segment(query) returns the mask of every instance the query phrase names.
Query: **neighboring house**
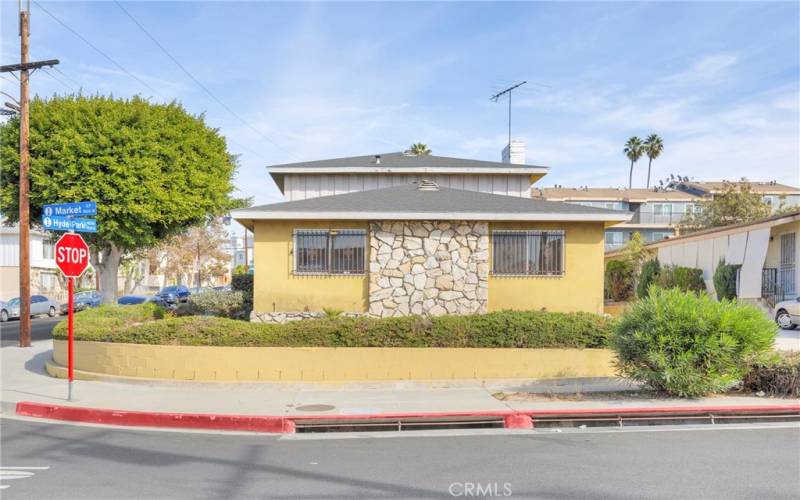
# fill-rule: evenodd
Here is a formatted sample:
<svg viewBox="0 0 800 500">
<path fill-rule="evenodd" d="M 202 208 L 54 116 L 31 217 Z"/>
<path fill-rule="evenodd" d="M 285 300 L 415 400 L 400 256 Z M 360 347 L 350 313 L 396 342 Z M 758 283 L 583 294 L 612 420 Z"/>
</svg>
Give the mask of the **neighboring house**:
<svg viewBox="0 0 800 500">
<path fill-rule="evenodd" d="M 625 211 L 632 215 L 628 222 L 607 229 L 605 235 L 605 250 L 621 249 L 630 239 L 633 232 L 639 232 L 646 242 L 658 241 L 675 235 L 677 226 L 687 214 L 696 210 L 699 197 L 676 190 L 651 189 L 581 188 L 533 188 L 533 198 Z"/>
<path fill-rule="evenodd" d="M 244 243 L 244 234 L 240 235 L 234 235 L 229 238 L 230 243 L 223 249 L 231 256 L 231 263 L 230 268 L 232 273 L 236 266 L 245 265 L 245 254 L 247 254 L 248 267 L 253 264 L 253 246 L 254 244 L 253 237 L 250 233 L 247 238 L 247 252 L 245 252 Z"/>
<path fill-rule="evenodd" d="M 32 228 L 30 232 L 31 293 L 45 295 L 51 298 L 60 300 L 66 296 L 60 284 L 57 269 L 54 258 L 54 245 L 55 241 L 51 233 L 36 230 Z M 18 225 L 8 226 L 2 224 L 0 219 L 0 300 L 8 300 L 19 295 L 19 232 Z"/>
<path fill-rule="evenodd" d="M 773 207 L 773 212 L 782 206 L 800 206 L 800 188 L 780 184 L 775 181 L 767 182 L 748 182 L 754 192 L 761 194 L 765 202 Z M 736 185 L 741 184 L 745 181 L 730 182 L 732 181 L 719 181 L 705 182 L 689 180 L 685 181 L 678 180 L 669 182 L 667 187 L 699 197 L 710 197 L 723 191 L 730 185 Z"/>
<path fill-rule="evenodd" d="M 289 201 L 233 211 L 233 218 L 254 232 L 254 316 L 263 321 L 274 321 L 288 313 L 308 314 L 328 308 L 383 317 L 416 314 L 430 315 L 480 313 L 504 309 L 603 312 L 603 270 L 604 236 L 605 227 L 629 220 L 630 214 L 601 208 L 531 199 L 530 185 L 548 172 L 546 167 L 422 155 L 395 153 L 282 165 L 267 169 Z M 510 159 L 520 158 L 512 148 Z"/>
<path fill-rule="evenodd" d="M 739 299 L 762 303 L 771 308 L 776 302 L 797 297 L 800 290 L 800 275 L 797 271 L 797 266 L 800 261 L 800 246 L 798 240 L 800 233 L 800 210 L 770 217 L 758 221 L 705 230 L 666 240 L 651 243 L 645 246 L 664 265 L 677 265 L 703 269 L 703 277 L 710 292 L 714 293 L 713 275 L 720 261 L 724 259 L 727 264 L 740 265 L 737 286 Z M 622 257 L 620 251 L 606 253 L 606 260 Z"/>
</svg>

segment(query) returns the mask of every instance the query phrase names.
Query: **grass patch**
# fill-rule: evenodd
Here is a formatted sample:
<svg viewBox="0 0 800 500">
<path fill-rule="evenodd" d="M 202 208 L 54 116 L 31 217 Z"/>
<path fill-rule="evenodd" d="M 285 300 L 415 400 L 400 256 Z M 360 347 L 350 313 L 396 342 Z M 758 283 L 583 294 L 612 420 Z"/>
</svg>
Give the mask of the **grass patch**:
<svg viewBox="0 0 800 500">
<path fill-rule="evenodd" d="M 604 348 L 615 321 L 603 316 L 586 313 L 555 313 L 539 311 L 500 311 L 482 315 L 427 317 L 413 316 L 383 319 L 334 316 L 279 324 L 250 323 L 217 317 L 199 316 L 157 318 L 153 308 L 138 306 L 109 306 L 81 313 L 75 317 L 76 340 L 168 345 L 213 346 L 302 347 L 454 347 L 479 348 Z M 63 321 L 54 329 L 54 338 L 66 338 L 66 329 Z"/>
</svg>

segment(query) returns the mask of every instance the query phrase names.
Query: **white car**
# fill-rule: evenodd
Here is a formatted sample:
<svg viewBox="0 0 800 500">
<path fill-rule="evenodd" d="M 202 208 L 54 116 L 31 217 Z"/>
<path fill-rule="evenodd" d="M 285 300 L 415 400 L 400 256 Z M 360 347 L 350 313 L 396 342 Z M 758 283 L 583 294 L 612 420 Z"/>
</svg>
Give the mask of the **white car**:
<svg viewBox="0 0 800 500">
<path fill-rule="evenodd" d="M 775 320 L 781 329 L 792 330 L 796 328 L 800 323 L 800 296 L 796 299 L 783 301 L 776 304 L 775 309 L 776 311 Z"/>
</svg>

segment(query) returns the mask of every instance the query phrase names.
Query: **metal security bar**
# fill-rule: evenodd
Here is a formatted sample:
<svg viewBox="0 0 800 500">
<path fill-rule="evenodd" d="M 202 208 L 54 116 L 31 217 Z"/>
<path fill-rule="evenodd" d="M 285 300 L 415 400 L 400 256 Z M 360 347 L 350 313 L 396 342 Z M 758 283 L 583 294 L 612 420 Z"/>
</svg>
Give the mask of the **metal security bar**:
<svg viewBox="0 0 800 500">
<path fill-rule="evenodd" d="M 298 274 L 364 274 L 366 265 L 366 230 L 296 230 L 295 234 L 294 251 L 294 272 Z"/>
<path fill-rule="evenodd" d="M 564 274 L 564 231 L 496 231 L 492 233 L 493 261 L 493 274 L 502 275 L 557 276 Z"/>
<path fill-rule="evenodd" d="M 793 296 L 796 294 L 795 285 L 795 277 L 796 233 L 786 233 L 781 235 L 780 240 L 780 264 L 779 273 L 780 271 L 779 283 L 783 291 L 786 296 Z"/>
</svg>

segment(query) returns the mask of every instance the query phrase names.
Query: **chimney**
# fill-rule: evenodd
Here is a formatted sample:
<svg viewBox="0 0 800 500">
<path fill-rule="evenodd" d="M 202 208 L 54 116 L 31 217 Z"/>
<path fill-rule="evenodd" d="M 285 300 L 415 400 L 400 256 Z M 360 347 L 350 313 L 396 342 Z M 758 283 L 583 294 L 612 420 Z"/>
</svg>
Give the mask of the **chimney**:
<svg viewBox="0 0 800 500">
<path fill-rule="evenodd" d="M 505 163 L 525 165 L 526 161 L 526 145 L 524 141 L 518 140 L 512 140 L 510 144 L 505 147 L 502 152 L 502 162 Z"/>
</svg>

